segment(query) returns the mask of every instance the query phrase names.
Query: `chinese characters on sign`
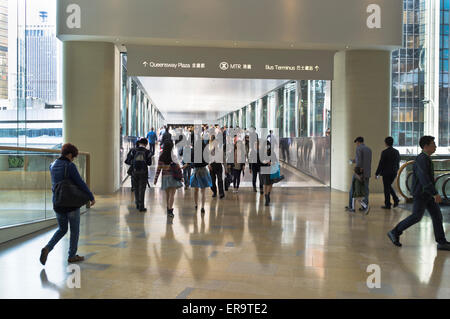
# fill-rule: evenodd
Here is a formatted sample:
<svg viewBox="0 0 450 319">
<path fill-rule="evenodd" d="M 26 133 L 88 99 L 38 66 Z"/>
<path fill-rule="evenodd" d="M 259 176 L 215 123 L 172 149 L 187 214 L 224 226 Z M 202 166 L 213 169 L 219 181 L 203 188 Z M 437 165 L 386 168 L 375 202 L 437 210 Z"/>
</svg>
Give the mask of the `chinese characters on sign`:
<svg viewBox="0 0 450 319">
<path fill-rule="evenodd" d="M 321 68 L 317 65 L 314 66 L 310 65 L 305 65 L 287 66 L 273 65 L 269 65 L 265 64 L 265 70 L 270 71 L 308 71 L 319 72 Z"/>
<path fill-rule="evenodd" d="M 148 62 L 149 61 L 145 61 L 141 63 L 144 67 L 145 68 L 153 68 L 168 69 L 166 68 L 175 69 L 179 69 L 177 68 L 186 69 L 196 68 L 199 69 L 205 69 L 207 64 L 203 63 L 191 63 L 193 64 L 187 63 L 178 62 L 176 63 L 161 63 L 152 61 Z"/>
</svg>

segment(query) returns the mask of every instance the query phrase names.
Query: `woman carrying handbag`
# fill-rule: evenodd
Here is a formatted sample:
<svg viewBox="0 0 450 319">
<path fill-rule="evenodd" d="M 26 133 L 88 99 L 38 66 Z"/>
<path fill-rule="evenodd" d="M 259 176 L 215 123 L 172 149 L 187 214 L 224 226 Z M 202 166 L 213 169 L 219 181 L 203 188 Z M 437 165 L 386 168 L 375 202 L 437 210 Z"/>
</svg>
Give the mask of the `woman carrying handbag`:
<svg viewBox="0 0 450 319">
<path fill-rule="evenodd" d="M 270 195 L 273 185 L 274 184 L 279 182 L 284 179 L 284 176 L 280 174 L 280 165 L 278 159 L 274 153 L 272 157 L 271 147 L 271 143 L 267 142 L 268 147 L 267 154 L 271 159 L 270 161 L 264 161 L 261 165 L 261 180 L 264 184 L 265 206 L 269 206 L 270 202 Z"/>
</svg>

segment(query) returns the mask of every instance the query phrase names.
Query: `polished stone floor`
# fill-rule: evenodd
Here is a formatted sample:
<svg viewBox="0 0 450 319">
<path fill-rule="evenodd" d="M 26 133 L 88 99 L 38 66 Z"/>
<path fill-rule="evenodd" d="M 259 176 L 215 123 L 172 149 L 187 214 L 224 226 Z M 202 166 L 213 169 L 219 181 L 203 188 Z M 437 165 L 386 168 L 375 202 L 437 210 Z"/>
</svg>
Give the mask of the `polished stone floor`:
<svg viewBox="0 0 450 319">
<path fill-rule="evenodd" d="M 343 211 L 348 194 L 323 188 L 286 188 L 273 189 L 271 207 L 264 207 L 264 197 L 245 187 L 237 194 L 227 193 L 225 200 L 211 199 L 209 190 L 205 216 L 194 210 L 192 190 L 179 190 L 176 195 L 173 225 L 167 223 L 163 195 L 156 187 L 147 192 L 147 214 L 135 210 L 129 187 L 112 196 L 98 196 L 98 204 L 82 216 L 79 253 L 86 256 L 86 261 L 80 264 L 80 288 L 69 288 L 66 281 L 72 278 L 67 268 L 68 235 L 51 252 L 45 268 L 39 262 L 40 250 L 52 236 L 54 228 L 0 245 L 0 298 L 291 298 L 450 298 L 450 252 L 436 251 L 431 221 L 428 217 L 402 235 L 403 248 L 392 246 L 385 233 L 410 212 L 401 208 L 385 211 L 379 208 L 382 204 L 382 195 L 376 194 L 371 197 L 372 208 L 369 215 L 350 214 Z M 368 276 L 367 266 L 377 264 L 381 271 L 381 288 L 369 289 L 366 284 Z M 445 228 L 449 228 L 449 216 L 445 214 Z"/>
</svg>

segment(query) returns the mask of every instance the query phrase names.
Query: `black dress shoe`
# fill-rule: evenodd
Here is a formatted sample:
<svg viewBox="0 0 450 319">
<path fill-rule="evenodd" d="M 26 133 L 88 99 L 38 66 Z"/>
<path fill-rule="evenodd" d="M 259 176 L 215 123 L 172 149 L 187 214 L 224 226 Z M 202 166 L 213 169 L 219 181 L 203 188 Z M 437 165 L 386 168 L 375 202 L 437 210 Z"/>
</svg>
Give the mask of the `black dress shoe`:
<svg viewBox="0 0 450 319">
<path fill-rule="evenodd" d="M 148 210 L 146 208 L 142 208 L 138 210 L 141 212 L 145 212 Z"/>
<path fill-rule="evenodd" d="M 394 208 L 398 207 L 399 203 L 399 201 L 395 201 L 393 206 Z"/>
<path fill-rule="evenodd" d="M 392 242 L 395 245 L 399 247 L 403 246 L 402 245 L 399 241 L 399 237 L 401 236 L 395 234 L 392 230 L 387 233 L 387 234 L 389 238 Z"/>
<path fill-rule="evenodd" d="M 212 198 L 216 198 L 217 196 L 217 194 L 213 194 L 212 197 Z"/>
<path fill-rule="evenodd" d="M 256 188 L 254 186 L 253 190 L 254 192 L 258 192 Z"/>
<path fill-rule="evenodd" d="M 388 210 L 392 208 L 389 206 L 383 206 L 380 208 Z"/>
<path fill-rule="evenodd" d="M 450 251 L 450 242 L 446 241 L 448 242 L 440 243 L 437 245 L 437 249 L 440 250 Z"/>
<path fill-rule="evenodd" d="M 222 199 L 226 196 L 223 194 L 221 196 L 220 194 L 220 199 Z"/>
<path fill-rule="evenodd" d="M 205 214 L 205 209 L 203 208 L 201 208 L 201 214 Z"/>
</svg>

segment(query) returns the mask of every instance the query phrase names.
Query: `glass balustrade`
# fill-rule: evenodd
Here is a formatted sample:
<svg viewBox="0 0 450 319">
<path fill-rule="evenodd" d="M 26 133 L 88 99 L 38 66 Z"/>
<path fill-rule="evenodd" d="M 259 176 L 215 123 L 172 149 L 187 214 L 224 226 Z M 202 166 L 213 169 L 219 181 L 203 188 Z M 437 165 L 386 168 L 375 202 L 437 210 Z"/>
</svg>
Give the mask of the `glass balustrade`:
<svg viewBox="0 0 450 319">
<path fill-rule="evenodd" d="M 51 178 L 49 170 L 50 164 L 60 156 L 59 151 L 21 148 L 5 147 L 0 147 L 0 228 L 29 223 L 55 218 L 52 201 Z M 82 178 L 89 186 L 89 154 L 85 153 L 80 153 L 74 162 Z M 82 211 L 86 210 L 85 206 Z"/>
</svg>

